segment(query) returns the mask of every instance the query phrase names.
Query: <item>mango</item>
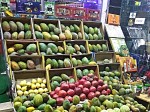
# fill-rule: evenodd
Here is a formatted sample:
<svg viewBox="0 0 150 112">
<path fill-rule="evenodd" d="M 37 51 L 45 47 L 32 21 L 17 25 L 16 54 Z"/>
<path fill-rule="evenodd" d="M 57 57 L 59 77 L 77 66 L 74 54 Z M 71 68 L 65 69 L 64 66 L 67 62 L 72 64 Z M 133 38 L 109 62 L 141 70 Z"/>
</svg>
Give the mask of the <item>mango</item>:
<svg viewBox="0 0 150 112">
<path fill-rule="evenodd" d="M 75 105 L 79 104 L 80 100 L 79 96 L 75 95 L 73 97 L 73 104 Z"/>
<path fill-rule="evenodd" d="M 12 47 L 7 50 L 8 52 L 8 54 L 10 54 L 14 52 L 15 51 L 14 47 Z"/>
<path fill-rule="evenodd" d="M 12 34 L 12 38 L 13 40 L 17 40 L 18 38 L 18 32 L 13 32 Z"/>
<path fill-rule="evenodd" d="M 89 27 L 89 34 L 94 34 L 94 29 L 91 27 Z"/>
<path fill-rule="evenodd" d="M 83 39 L 82 33 L 80 32 L 78 32 L 78 37 L 79 39 Z"/>
<path fill-rule="evenodd" d="M 51 35 L 47 32 L 42 32 L 44 40 L 45 39 L 46 40 L 50 40 L 51 39 Z"/>
<path fill-rule="evenodd" d="M 60 34 L 60 29 L 59 28 L 55 28 L 54 31 L 55 34 L 58 35 Z"/>
<path fill-rule="evenodd" d="M 2 26 L 2 28 L 3 30 L 8 32 L 9 30 L 10 32 L 10 26 L 8 22 L 7 21 L 3 21 Z"/>
<path fill-rule="evenodd" d="M 74 29 L 76 33 L 80 32 L 80 27 L 75 24 L 74 25 Z"/>
<path fill-rule="evenodd" d="M 28 69 L 35 69 L 35 63 L 31 60 L 27 60 L 27 65 Z"/>
<path fill-rule="evenodd" d="M 64 48 L 60 46 L 58 46 L 58 51 L 59 53 L 63 53 L 64 52 Z"/>
<path fill-rule="evenodd" d="M 31 39 L 32 37 L 32 32 L 31 31 L 27 31 L 25 34 L 25 39 Z"/>
<path fill-rule="evenodd" d="M 53 32 L 56 27 L 54 24 L 48 24 L 49 30 Z"/>
<path fill-rule="evenodd" d="M 65 30 L 65 36 L 67 40 L 72 40 L 72 35 L 70 31 L 69 30 Z"/>
<path fill-rule="evenodd" d="M 59 40 L 59 36 L 55 35 L 52 35 L 51 38 L 51 40 L 56 41 L 58 41 Z"/>
<path fill-rule="evenodd" d="M 64 59 L 64 66 L 67 68 L 71 67 L 71 63 L 68 59 Z"/>
<path fill-rule="evenodd" d="M 64 33 L 60 33 L 59 36 L 60 40 L 62 41 L 66 40 L 66 37 Z"/>
<path fill-rule="evenodd" d="M 18 39 L 24 39 L 25 35 L 24 31 L 21 31 L 18 35 Z"/>
<path fill-rule="evenodd" d="M 26 69 L 27 68 L 27 64 L 25 62 L 21 61 L 19 61 L 18 64 L 21 69 Z"/>
<path fill-rule="evenodd" d="M 40 26 L 43 32 L 49 32 L 49 28 L 46 23 L 40 23 Z"/>
<path fill-rule="evenodd" d="M 14 46 L 15 50 L 19 50 L 23 48 L 25 46 L 22 44 L 15 44 Z"/>
<path fill-rule="evenodd" d="M 3 34 L 4 39 L 11 39 L 11 35 L 10 32 L 4 32 L 4 36 Z"/>
<path fill-rule="evenodd" d="M 17 26 L 15 22 L 14 21 L 10 21 L 9 24 L 10 25 L 10 29 L 12 32 L 16 32 L 17 30 Z"/>
<path fill-rule="evenodd" d="M 16 71 L 20 70 L 20 68 L 17 62 L 13 61 L 11 61 L 11 64 L 12 70 Z"/>
<path fill-rule="evenodd" d="M 24 26 L 24 30 L 26 31 L 30 30 L 30 25 L 27 23 L 25 23 Z"/>
<path fill-rule="evenodd" d="M 77 40 L 78 38 L 78 34 L 74 32 L 72 32 L 72 38 L 73 40 Z"/>
<path fill-rule="evenodd" d="M 41 32 L 42 31 L 41 27 L 37 24 L 34 24 L 35 31 L 37 31 Z"/>
<path fill-rule="evenodd" d="M 18 30 L 20 31 L 24 31 L 24 25 L 20 22 L 16 22 Z"/>
<path fill-rule="evenodd" d="M 43 34 L 41 32 L 37 31 L 35 31 L 36 40 L 37 39 L 43 39 Z"/>
</svg>

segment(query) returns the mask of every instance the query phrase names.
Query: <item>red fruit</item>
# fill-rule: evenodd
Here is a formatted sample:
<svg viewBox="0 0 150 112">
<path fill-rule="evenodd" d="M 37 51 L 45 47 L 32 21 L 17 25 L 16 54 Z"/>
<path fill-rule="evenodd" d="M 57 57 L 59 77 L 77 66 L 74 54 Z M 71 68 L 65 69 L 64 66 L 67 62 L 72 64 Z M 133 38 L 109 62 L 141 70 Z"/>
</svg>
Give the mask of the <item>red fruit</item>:
<svg viewBox="0 0 150 112">
<path fill-rule="evenodd" d="M 90 92 L 95 92 L 96 90 L 97 89 L 93 86 L 90 87 Z"/>
<path fill-rule="evenodd" d="M 94 92 L 90 92 L 88 95 L 88 99 L 90 100 L 94 98 L 95 96 Z"/>
<path fill-rule="evenodd" d="M 61 90 L 63 90 L 67 91 L 69 89 L 69 85 L 67 83 L 63 83 L 62 85 L 61 83 Z"/>
<path fill-rule="evenodd" d="M 60 106 L 63 104 L 64 98 L 61 98 L 59 97 L 55 100 L 57 101 L 57 105 Z"/>
<path fill-rule="evenodd" d="M 94 80 L 98 81 L 98 76 L 94 76 Z"/>
<path fill-rule="evenodd" d="M 70 89 L 67 91 L 67 94 L 70 96 L 74 96 L 75 93 L 74 90 Z"/>
<path fill-rule="evenodd" d="M 111 92 L 111 90 L 109 89 L 107 89 L 107 93 L 110 94 Z"/>
<path fill-rule="evenodd" d="M 103 80 L 99 79 L 98 81 L 98 85 L 103 86 L 101 85 L 105 85 L 104 84 Z"/>
<path fill-rule="evenodd" d="M 58 94 L 61 89 L 60 87 L 56 87 L 55 92 L 56 93 Z"/>
<path fill-rule="evenodd" d="M 57 99 L 59 96 L 56 94 L 54 94 L 53 97 L 55 99 Z"/>
<path fill-rule="evenodd" d="M 109 85 L 105 84 L 102 86 L 104 90 L 107 90 L 108 86 Z"/>
<path fill-rule="evenodd" d="M 79 82 L 75 82 L 76 88 L 79 84 Z"/>
<path fill-rule="evenodd" d="M 78 87 L 75 88 L 75 93 L 76 95 L 80 95 L 82 93 L 82 89 Z"/>
<path fill-rule="evenodd" d="M 96 91 L 95 94 L 96 97 L 98 97 L 102 94 L 98 91 Z"/>
<path fill-rule="evenodd" d="M 90 88 L 91 87 L 91 83 L 89 81 L 85 81 L 83 86 L 87 88 Z"/>
<path fill-rule="evenodd" d="M 80 96 L 80 100 L 83 101 L 86 99 L 86 96 L 83 92 Z"/>
<path fill-rule="evenodd" d="M 71 96 L 70 96 L 66 96 L 65 99 L 70 101 L 71 103 L 73 99 Z"/>
<path fill-rule="evenodd" d="M 92 81 L 92 86 L 97 87 L 98 86 L 98 82 L 96 81 Z"/>
<path fill-rule="evenodd" d="M 69 88 L 71 89 L 75 89 L 75 86 L 77 86 L 73 83 L 69 83 Z"/>
<path fill-rule="evenodd" d="M 55 93 L 55 91 L 51 91 L 50 94 L 51 98 Z"/>
<path fill-rule="evenodd" d="M 89 90 L 88 88 L 83 88 L 83 93 L 87 95 L 88 95 L 90 91 Z"/>
<path fill-rule="evenodd" d="M 107 91 L 105 90 L 104 90 L 100 93 L 103 95 L 108 95 Z"/>
<path fill-rule="evenodd" d="M 78 87 L 82 89 L 83 89 L 83 85 L 79 85 Z"/>
<path fill-rule="evenodd" d="M 87 76 L 84 76 L 81 78 L 86 80 L 87 78 Z"/>
<path fill-rule="evenodd" d="M 85 79 L 81 79 L 80 81 L 79 79 L 79 84 L 82 85 L 83 85 L 86 80 Z"/>
<path fill-rule="evenodd" d="M 94 74 L 90 74 L 92 73 L 88 74 L 88 77 L 93 78 L 94 76 Z"/>
<path fill-rule="evenodd" d="M 97 88 L 97 91 L 101 92 L 103 90 L 102 86 L 99 85 Z"/>
<path fill-rule="evenodd" d="M 60 90 L 58 94 L 59 97 L 66 97 L 67 93 L 66 91 L 62 90 Z"/>
</svg>

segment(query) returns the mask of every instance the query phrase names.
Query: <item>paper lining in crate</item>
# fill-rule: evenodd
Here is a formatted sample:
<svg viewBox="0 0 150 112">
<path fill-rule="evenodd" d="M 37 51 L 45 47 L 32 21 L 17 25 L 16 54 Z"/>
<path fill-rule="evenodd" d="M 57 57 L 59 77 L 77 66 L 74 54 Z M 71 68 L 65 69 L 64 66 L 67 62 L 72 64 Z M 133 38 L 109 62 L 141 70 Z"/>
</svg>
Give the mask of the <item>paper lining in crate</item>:
<svg viewBox="0 0 150 112">
<path fill-rule="evenodd" d="M 87 41 L 81 40 L 66 40 L 65 43 L 65 48 L 66 46 L 65 50 L 66 49 L 65 53 L 67 54 L 76 55 L 86 54 L 89 53 L 89 49 L 88 46 Z"/>
<path fill-rule="evenodd" d="M 89 21 L 83 21 L 82 25 L 83 23 L 84 34 L 85 40 L 104 40 L 104 34 L 103 27 L 101 22 L 97 22 L 93 21 L 95 22 Z"/>
<path fill-rule="evenodd" d="M 2 28 L 1 32 L 2 30 L 2 37 L 7 40 L 7 39 L 10 40 L 34 40 L 35 38 L 33 36 L 33 32 L 32 19 L 27 18 L 23 18 L 9 17 L 4 17 L 3 19 L 2 17 L 2 22 L 1 24 Z"/>
<path fill-rule="evenodd" d="M 70 56 L 69 54 L 64 54 L 60 55 L 49 55 L 43 56 L 44 58 L 44 65 L 43 63 L 44 67 L 45 67 L 50 64 L 51 65 L 51 69 L 67 68 L 69 68 L 73 67 Z"/>
<path fill-rule="evenodd" d="M 95 60 L 97 63 L 98 64 L 107 64 L 116 63 L 116 56 L 114 52 L 98 52 L 100 53 L 95 53 L 95 57 L 94 55 Z"/>
<path fill-rule="evenodd" d="M 40 55 L 60 55 L 65 54 L 66 49 L 65 44 L 65 42 L 63 41 L 57 41 L 59 42 L 51 41 L 39 40 L 38 43 L 38 47 Z"/>
<path fill-rule="evenodd" d="M 61 31 L 60 24 L 59 20 L 55 19 L 57 20 L 40 19 L 33 19 L 34 35 L 34 37 L 38 40 L 46 40 L 51 41 L 49 40 L 54 41 L 59 41 L 61 40 L 60 35 Z"/>
<path fill-rule="evenodd" d="M 12 76 L 12 72 L 19 72 L 21 73 L 22 71 L 39 70 L 44 69 L 42 56 L 40 56 L 36 55 L 36 56 L 29 55 L 27 56 L 11 56 L 7 57 L 9 58 L 10 72 Z"/>
<path fill-rule="evenodd" d="M 78 80 L 82 78 L 83 76 L 87 76 L 89 74 L 93 74 L 97 76 L 99 78 L 100 78 L 99 71 L 99 66 L 97 65 L 89 65 L 85 66 L 75 67 L 75 69 L 76 75 Z"/>
<path fill-rule="evenodd" d="M 104 52 L 108 52 L 109 50 L 108 44 L 107 40 L 89 40 L 88 42 L 87 40 L 89 51 L 90 52 L 95 52 L 93 53 Z"/>
<path fill-rule="evenodd" d="M 64 40 L 85 40 L 84 35 L 83 26 L 82 21 L 76 20 L 60 20 L 61 29 L 62 33 L 68 34 L 68 37 L 66 34 L 66 39 Z M 72 36 L 69 36 L 70 35 Z"/>
<path fill-rule="evenodd" d="M 26 95 L 27 96 L 31 93 L 38 94 L 38 93 L 40 94 L 49 92 L 48 85 L 46 77 L 46 70 L 42 69 L 44 70 L 37 70 L 27 71 L 17 72 L 13 72 L 13 80 L 16 84 L 15 90 L 15 94 L 14 92 L 15 96 L 19 95 L 18 96 Z"/>
<path fill-rule="evenodd" d="M 60 86 L 61 82 L 67 81 L 68 82 L 73 83 L 77 81 L 77 78 L 75 72 L 75 68 L 64 68 L 54 69 L 48 68 L 50 69 L 46 69 L 47 73 L 48 85 L 48 89 L 51 91 L 55 89 L 56 87 Z"/>
</svg>

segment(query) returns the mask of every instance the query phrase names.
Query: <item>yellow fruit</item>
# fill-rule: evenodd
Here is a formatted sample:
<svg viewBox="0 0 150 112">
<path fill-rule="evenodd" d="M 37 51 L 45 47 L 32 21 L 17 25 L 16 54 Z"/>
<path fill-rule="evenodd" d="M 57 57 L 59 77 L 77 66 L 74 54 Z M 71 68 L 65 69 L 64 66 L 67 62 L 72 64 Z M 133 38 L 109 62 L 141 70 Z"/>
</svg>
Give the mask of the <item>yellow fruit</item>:
<svg viewBox="0 0 150 112">
<path fill-rule="evenodd" d="M 44 88 L 47 86 L 45 84 L 41 83 L 41 88 L 45 89 Z"/>
<path fill-rule="evenodd" d="M 48 92 L 48 89 L 46 88 L 45 87 L 44 92 Z"/>
<path fill-rule="evenodd" d="M 35 94 L 38 94 L 38 90 L 36 88 L 34 91 Z"/>
<path fill-rule="evenodd" d="M 33 107 L 28 107 L 27 110 L 27 112 L 31 112 L 35 110 L 35 108 Z"/>
<path fill-rule="evenodd" d="M 46 79 L 43 79 L 43 83 L 46 84 Z"/>
<path fill-rule="evenodd" d="M 26 91 L 24 93 L 25 96 L 29 95 L 29 93 L 30 92 Z"/>
<path fill-rule="evenodd" d="M 88 64 L 91 65 L 97 65 L 97 63 L 93 61 L 92 61 Z"/>
<path fill-rule="evenodd" d="M 34 90 L 30 89 L 29 92 L 30 93 L 34 93 Z"/>
<path fill-rule="evenodd" d="M 20 86 L 26 86 L 27 85 L 26 80 L 24 80 L 20 82 Z"/>
<path fill-rule="evenodd" d="M 31 89 L 36 89 L 36 85 L 35 84 L 31 84 Z"/>
<path fill-rule="evenodd" d="M 24 93 L 20 90 L 17 91 L 18 96 L 22 96 L 23 94 Z"/>
<path fill-rule="evenodd" d="M 38 91 L 41 95 L 44 91 L 43 88 L 39 88 Z"/>
<path fill-rule="evenodd" d="M 20 85 L 16 85 L 17 90 L 21 90 L 21 86 Z"/>
<path fill-rule="evenodd" d="M 36 83 L 36 88 L 40 88 L 41 87 L 40 83 Z"/>
<path fill-rule="evenodd" d="M 16 71 L 20 70 L 20 68 L 17 62 L 13 61 L 11 61 L 11 66 L 12 70 Z"/>
<path fill-rule="evenodd" d="M 8 54 L 10 54 L 14 52 L 15 51 L 13 47 L 12 47 L 7 50 L 8 52 Z"/>
<path fill-rule="evenodd" d="M 31 86 L 31 82 L 27 82 L 27 86 L 30 87 Z"/>
<path fill-rule="evenodd" d="M 41 78 L 37 78 L 37 82 L 40 83 L 42 83 L 42 79 Z"/>
<path fill-rule="evenodd" d="M 69 30 L 65 30 L 65 36 L 67 40 L 72 40 L 72 35 L 70 31 Z"/>
<path fill-rule="evenodd" d="M 27 90 L 27 86 L 24 86 L 20 89 L 24 92 Z"/>
<path fill-rule="evenodd" d="M 32 83 L 35 84 L 37 82 L 36 79 L 32 79 Z"/>
</svg>

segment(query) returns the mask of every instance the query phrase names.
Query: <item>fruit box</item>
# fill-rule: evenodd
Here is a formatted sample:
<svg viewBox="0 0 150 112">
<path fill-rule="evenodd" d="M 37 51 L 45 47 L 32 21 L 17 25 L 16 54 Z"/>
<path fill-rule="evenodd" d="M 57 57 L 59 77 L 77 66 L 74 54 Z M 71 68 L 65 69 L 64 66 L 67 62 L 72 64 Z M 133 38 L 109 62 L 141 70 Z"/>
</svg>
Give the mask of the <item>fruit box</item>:
<svg viewBox="0 0 150 112">
<path fill-rule="evenodd" d="M 9 59 L 10 71 L 12 75 L 12 72 L 16 73 L 14 72 L 20 72 L 21 73 L 23 71 L 28 71 L 32 70 L 30 71 L 35 70 L 39 70 L 44 68 L 43 63 L 42 56 L 34 56 L 28 55 L 30 56 L 10 56 L 8 57 Z M 13 71 L 13 69 L 11 65 L 11 61 L 14 61 L 18 63 L 20 61 L 27 63 L 27 60 L 32 60 L 34 62 L 35 66 L 35 68 L 34 69 L 30 69 L 24 70 Z"/>
<path fill-rule="evenodd" d="M 33 26 L 34 34 L 33 34 L 35 39 L 40 40 L 45 40 L 43 39 L 37 39 L 36 34 L 35 36 L 35 32 L 36 30 L 34 25 L 36 24 L 39 25 L 42 23 L 46 23 L 48 26 L 48 24 L 52 24 L 56 26 L 56 27 L 60 29 L 60 21 L 56 19 L 56 20 L 42 19 L 33 19 Z M 42 31 L 38 31 L 41 32 L 42 34 Z M 51 33 L 49 32 L 48 32 L 49 34 Z M 40 27 L 41 27 L 41 26 L 40 25 Z M 61 33 L 61 30 L 60 31 Z"/>
<path fill-rule="evenodd" d="M 46 78 L 46 70 L 36 70 L 32 71 L 27 71 L 17 72 L 13 73 L 13 80 L 15 84 L 14 86 L 15 88 L 14 87 L 15 91 L 14 95 L 16 96 L 17 94 L 17 90 L 16 86 L 18 83 L 19 85 L 21 81 L 26 80 L 28 83 L 30 80 L 30 83 L 32 79 L 43 78 L 41 79 L 46 79 L 46 85 L 48 88 L 48 82 L 47 84 L 48 80 Z"/>
<path fill-rule="evenodd" d="M 75 67 L 76 71 L 75 70 L 76 74 L 77 77 L 77 69 L 80 69 L 82 72 L 84 69 L 93 70 L 94 71 L 94 75 L 98 76 L 98 78 L 100 78 L 99 71 L 99 66 L 97 65 L 89 65 L 85 66 Z"/>
<path fill-rule="evenodd" d="M 60 20 L 61 31 L 64 32 L 65 32 L 65 28 L 62 28 L 62 23 L 65 27 L 68 26 L 71 31 L 70 25 L 74 26 L 74 24 L 76 24 L 80 29 L 80 31 L 82 35 L 82 39 L 77 39 L 80 40 L 84 40 L 85 39 L 84 36 L 83 25 L 81 21 L 77 20 Z M 72 28 L 75 29 L 74 27 Z M 76 30 L 75 32 L 77 33 Z M 72 30 L 71 32 L 73 32 Z"/>
<path fill-rule="evenodd" d="M 68 76 L 74 76 L 72 77 L 76 80 L 74 81 L 77 81 L 77 78 L 75 72 L 75 68 L 61 68 L 57 69 L 48 69 L 50 70 L 46 69 L 47 75 L 47 79 L 49 83 L 48 84 L 48 89 L 51 90 L 51 88 L 50 83 L 53 76 L 60 76 L 62 74 L 66 74 Z"/>
<path fill-rule="evenodd" d="M 38 54 L 36 55 L 39 55 L 38 48 L 38 46 L 37 41 L 33 41 L 25 40 L 24 41 L 18 40 L 5 40 L 5 50 L 6 48 L 5 52 L 7 57 L 7 62 L 8 60 L 8 55 L 10 55 L 8 52 L 9 47 L 10 48 L 14 48 L 14 45 L 17 44 L 23 44 L 23 48 L 22 49 L 26 50 L 26 47 L 30 44 L 35 44 L 36 46 L 36 52 L 34 52 Z M 20 55 L 18 53 L 16 54 L 16 53 L 14 55 Z M 28 55 L 33 55 L 29 53 Z M 14 50 L 14 52 L 17 52 L 17 51 Z"/>
<path fill-rule="evenodd" d="M 44 64 L 43 62 L 44 67 L 48 66 L 46 65 L 46 61 L 48 58 L 51 59 L 56 59 L 56 60 L 58 64 L 58 60 L 62 60 L 64 65 L 64 60 L 65 58 L 69 58 L 70 59 L 70 55 L 64 54 L 60 55 L 53 55 L 47 56 L 49 55 L 44 56 Z M 71 65 L 72 68 L 72 64 L 70 60 Z M 59 66 L 59 64 L 57 65 Z M 63 68 L 65 68 L 64 66 Z M 61 67 L 59 67 L 59 68 L 60 68 Z M 55 69 L 55 68 L 54 67 L 54 69 Z"/>
<path fill-rule="evenodd" d="M 18 33 L 17 36 L 14 36 L 15 39 L 14 40 L 34 40 L 35 39 L 33 35 L 34 30 L 33 32 L 32 20 L 28 18 L 23 18 L 9 17 L 6 17 L 2 18 L 2 20 L 1 27 L 3 23 L 5 21 L 6 21 L 10 24 L 9 22 L 12 21 L 16 23 L 16 22 L 20 22 L 24 25 L 21 30 L 21 27 L 19 31 L 18 27 L 12 26 L 16 24 L 12 23 L 11 24 L 13 25 L 10 26 L 10 30 L 6 29 L 6 31 L 8 32 L 6 35 L 4 30 L 2 26 L 2 36 L 5 40 L 5 34 L 7 37 L 11 36 L 11 38 L 12 38 L 12 34 L 13 32 L 17 32 Z M 26 26 L 25 24 L 26 23 L 29 25 L 31 26 Z M 29 35 L 31 35 L 30 39 L 27 38 L 29 38 Z M 25 37 L 26 35 L 27 37 L 26 38 L 28 39 L 24 39 Z M 22 32 L 21 34 L 21 31 L 24 31 L 24 33 Z M 26 33 L 28 32 L 26 31 L 32 31 L 30 32 Z M 14 39 L 8 39 L 8 40 L 12 40 Z M 20 39 L 18 39 L 19 37 L 20 34 Z M 20 27 L 23 25 L 19 25 Z M 23 36 L 21 36 L 22 34 Z M 24 38 L 22 37 L 24 36 Z M 8 34 L 9 33 L 11 34 Z"/>
<path fill-rule="evenodd" d="M 103 64 L 108 63 L 106 64 L 112 63 L 116 63 L 116 57 L 114 52 L 98 52 L 100 53 L 95 53 L 95 57 L 94 57 L 96 62 L 98 63 L 96 64 Z M 110 62 L 104 62 L 107 58 L 109 60 L 106 60 Z"/>
<path fill-rule="evenodd" d="M 76 58 L 76 60 L 81 60 L 81 62 L 83 58 L 86 57 L 89 59 L 87 60 L 94 61 L 92 54 L 83 54 L 81 55 L 71 55 L 71 59 L 74 58 Z M 85 66 L 83 64 L 79 66 Z M 73 63 L 73 62 L 72 61 L 72 63 Z"/>
<path fill-rule="evenodd" d="M 57 47 L 60 46 L 64 49 L 64 54 L 65 52 L 65 48 L 66 50 L 65 43 L 64 41 L 57 41 L 59 42 L 52 41 L 40 40 L 38 40 L 38 45 L 39 54 L 42 55 L 40 49 L 40 45 L 39 44 L 41 43 L 45 43 L 46 45 L 50 43 L 52 43 L 56 45 Z M 56 54 L 55 53 L 55 55 L 56 55 Z"/>
<path fill-rule="evenodd" d="M 67 44 L 70 43 L 71 43 L 72 46 L 76 45 L 75 44 L 79 45 L 83 45 L 85 47 L 86 51 L 86 53 L 89 53 L 89 51 L 88 42 L 84 40 L 66 40 L 65 43 L 65 51 L 67 51 Z M 81 53 L 84 54 L 85 54 L 85 53 Z M 66 53 L 67 55 L 67 52 Z"/>
<path fill-rule="evenodd" d="M 102 48 L 102 44 L 105 44 L 107 48 L 107 51 L 109 51 L 108 42 L 105 40 L 89 40 L 88 43 L 88 47 L 89 49 L 89 44 L 93 45 L 100 44 Z M 102 51 L 100 51 L 100 52 L 104 52 Z M 98 52 L 99 52 L 99 51 L 98 51 Z"/>
<path fill-rule="evenodd" d="M 85 34 L 84 25 L 86 25 L 88 27 L 96 28 L 95 27 L 99 28 L 103 38 L 101 39 L 104 40 L 104 32 L 103 27 L 101 22 L 89 21 L 83 21 L 82 25 L 83 23 L 84 36 L 85 38 Z"/>
</svg>

